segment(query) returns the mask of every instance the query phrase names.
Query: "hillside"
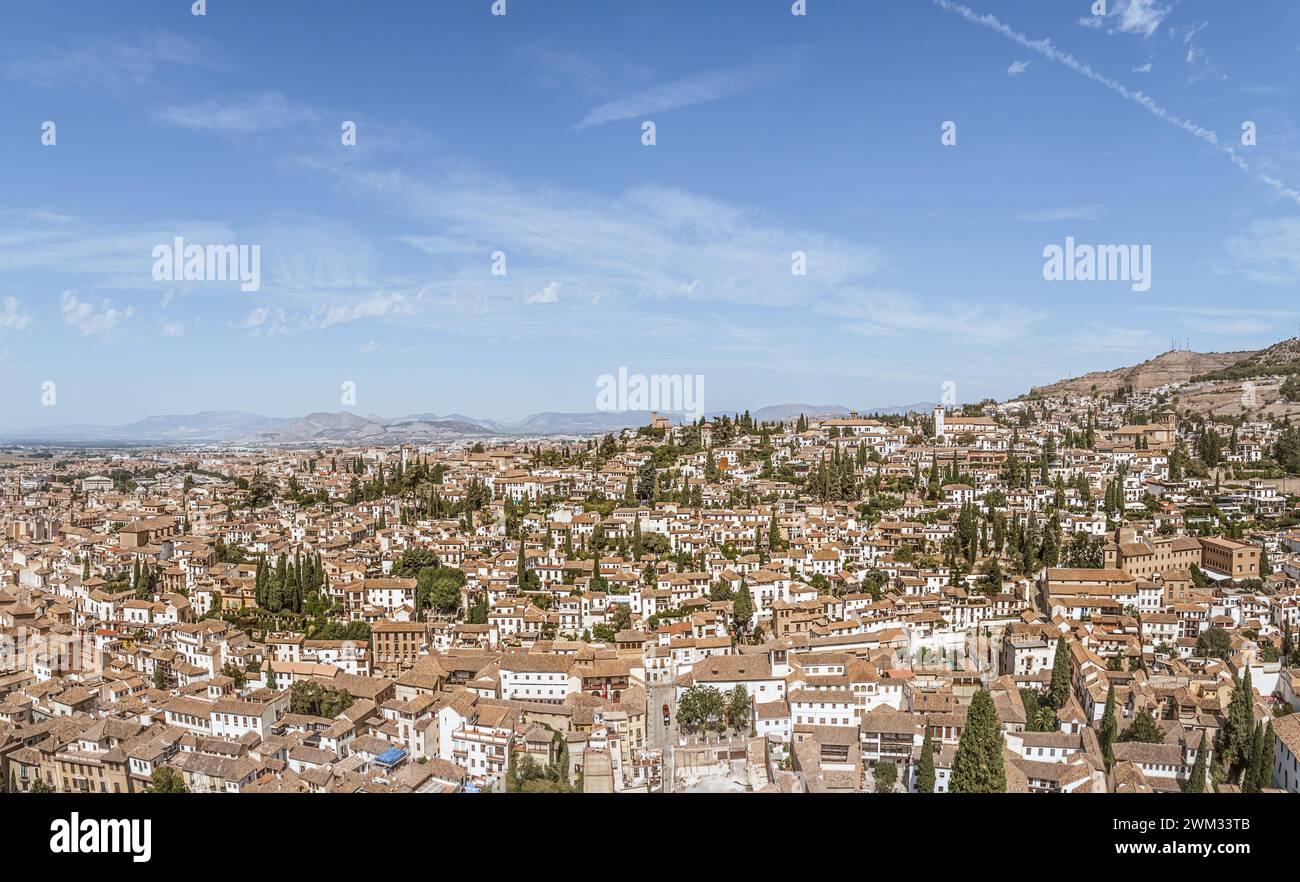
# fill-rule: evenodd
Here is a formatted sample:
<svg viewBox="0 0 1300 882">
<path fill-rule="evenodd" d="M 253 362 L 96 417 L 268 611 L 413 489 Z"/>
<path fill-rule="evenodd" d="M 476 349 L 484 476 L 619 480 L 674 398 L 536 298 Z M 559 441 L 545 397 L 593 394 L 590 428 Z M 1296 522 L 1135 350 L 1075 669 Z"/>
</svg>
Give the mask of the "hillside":
<svg viewBox="0 0 1300 882">
<path fill-rule="evenodd" d="M 1091 373 L 1079 377 L 1032 389 L 1029 397 L 1046 397 L 1067 394 L 1106 394 L 1127 386 L 1137 390 L 1153 388 L 1172 383 L 1184 383 L 1174 393 L 1169 402 L 1178 412 L 1231 417 L 1251 413 L 1275 419 L 1300 416 L 1300 402 L 1286 400 L 1282 395 L 1282 378 L 1300 374 L 1300 339 L 1292 338 L 1255 351 L 1219 353 L 1168 352 L 1135 366 Z"/>
<path fill-rule="evenodd" d="M 1272 345 L 1265 349 L 1250 353 L 1246 353 L 1237 361 L 1225 367 L 1205 372 L 1193 378 L 1196 381 L 1237 381 L 1266 376 L 1282 376 L 1300 373 L 1300 339 L 1292 338 Z"/>
<path fill-rule="evenodd" d="M 1169 351 L 1134 366 L 1087 373 L 1082 376 L 1031 389 L 1028 397 L 1048 397 L 1072 394 L 1109 394 L 1127 386 L 1139 391 L 1169 384 L 1187 382 L 1198 377 L 1227 369 L 1253 357 L 1257 357 L 1268 350 L 1215 353 L 1200 353 L 1189 351 Z"/>
</svg>

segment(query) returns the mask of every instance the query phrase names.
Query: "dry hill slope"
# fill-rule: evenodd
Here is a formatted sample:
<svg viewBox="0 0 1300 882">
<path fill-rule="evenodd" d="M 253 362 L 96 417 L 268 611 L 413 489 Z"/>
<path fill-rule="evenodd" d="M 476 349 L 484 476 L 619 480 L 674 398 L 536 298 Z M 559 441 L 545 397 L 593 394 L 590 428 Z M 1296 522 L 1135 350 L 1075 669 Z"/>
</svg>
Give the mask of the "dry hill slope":
<svg viewBox="0 0 1300 882">
<path fill-rule="evenodd" d="M 1246 359 L 1260 355 L 1262 351 L 1249 351 L 1218 353 L 1201 353 L 1177 350 L 1167 352 L 1134 366 L 1105 371 L 1091 372 L 1082 376 L 1031 389 L 1028 397 L 1049 397 L 1070 394 L 1108 394 L 1125 387 L 1131 387 L 1135 390 L 1149 389 L 1172 383 L 1186 382 L 1197 376 L 1225 369 Z"/>
</svg>

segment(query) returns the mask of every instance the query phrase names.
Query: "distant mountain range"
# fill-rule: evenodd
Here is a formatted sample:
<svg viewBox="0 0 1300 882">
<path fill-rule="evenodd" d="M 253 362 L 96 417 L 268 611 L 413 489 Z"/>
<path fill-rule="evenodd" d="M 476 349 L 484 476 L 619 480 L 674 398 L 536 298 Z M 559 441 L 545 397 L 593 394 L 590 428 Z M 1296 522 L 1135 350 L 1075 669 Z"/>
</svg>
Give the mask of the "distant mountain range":
<svg viewBox="0 0 1300 882">
<path fill-rule="evenodd" d="M 514 423 L 457 414 L 418 413 L 395 418 L 339 412 L 319 412 L 296 418 L 269 417 L 238 411 L 205 411 L 193 414 L 153 416 L 122 425 L 69 424 L 0 431 L 0 442 L 20 443 L 111 444 L 127 443 L 288 445 L 307 444 L 380 444 L 497 437 L 589 436 L 649 424 L 650 412 L 538 412 Z M 1274 417 L 1300 415 L 1300 404 L 1282 396 L 1280 378 L 1300 374 L 1300 339 L 1292 338 L 1260 350 L 1214 353 L 1173 350 L 1133 366 L 1094 372 L 1029 390 L 1028 398 L 1081 394 L 1109 394 L 1123 388 L 1145 390 L 1171 384 L 1195 383 L 1180 390 L 1169 402 L 1180 410 L 1231 416 L 1249 411 Z M 785 403 L 753 409 L 752 418 L 762 422 L 792 421 L 802 415 L 813 417 L 929 412 L 935 406 L 927 401 L 907 405 L 850 408 L 839 404 Z M 691 418 L 680 413 L 662 413 L 676 424 Z M 734 411 L 716 411 L 705 414 L 711 419 Z"/>
<path fill-rule="evenodd" d="M 0 441 L 35 443 L 68 443 L 89 444 L 162 443 L 177 444 L 238 443 L 254 445 L 286 445 L 316 443 L 392 443 L 496 437 L 525 437 L 594 435 L 650 424 L 649 411 L 540 412 L 513 423 L 454 414 L 419 413 L 390 419 L 374 414 L 363 416 L 347 412 L 317 412 L 298 418 L 277 418 L 237 411 L 206 411 L 194 414 L 153 416 L 123 425 L 70 424 L 0 431 Z M 759 408 L 750 414 L 755 420 L 769 422 L 795 420 L 802 414 L 810 417 L 845 416 L 855 411 L 842 405 L 815 405 L 792 403 Z M 932 403 L 857 409 L 859 414 L 895 414 L 932 409 Z M 662 413 L 676 424 L 690 420 L 690 416 L 679 413 Z M 716 411 L 705 415 L 714 418 L 734 411 Z"/>
</svg>

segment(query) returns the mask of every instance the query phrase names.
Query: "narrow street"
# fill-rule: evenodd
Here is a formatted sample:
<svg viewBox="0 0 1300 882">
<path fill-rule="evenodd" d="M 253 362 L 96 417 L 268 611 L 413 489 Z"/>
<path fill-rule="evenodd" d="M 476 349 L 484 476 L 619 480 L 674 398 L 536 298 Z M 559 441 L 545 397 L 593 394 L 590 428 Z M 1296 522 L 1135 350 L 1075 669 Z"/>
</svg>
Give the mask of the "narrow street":
<svg viewBox="0 0 1300 882">
<path fill-rule="evenodd" d="M 652 744 L 662 750 L 664 766 L 664 783 L 662 793 L 673 793 L 673 778 L 674 774 L 673 759 L 675 740 L 676 707 L 675 702 L 675 687 L 669 684 L 652 687 L 649 691 L 650 739 Z M 662 708 L 665 703 L 669 705 L 671 713 L 671 723 L 665 727 Z"/>
</svg>

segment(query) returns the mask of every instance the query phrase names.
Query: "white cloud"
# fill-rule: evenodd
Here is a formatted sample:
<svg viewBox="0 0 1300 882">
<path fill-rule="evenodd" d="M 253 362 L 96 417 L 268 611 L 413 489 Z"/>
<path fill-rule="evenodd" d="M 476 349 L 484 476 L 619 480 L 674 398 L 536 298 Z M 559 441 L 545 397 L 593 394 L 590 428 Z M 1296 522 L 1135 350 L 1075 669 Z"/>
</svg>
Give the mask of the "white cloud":
<svg viewBox="0 0 1300 882">
<path fill-rule="evenodd" d="M 1027 68 L 1031 62 L 1017 60 L 1010 65 L 1007 70 L 1007 75 L 1013 77 L 1022 74 Z"/>
<path fill-rule="evenodd" d="M 1126 328 L 1093 322 L 1085 333 L 1073 333 L 1059 343 L 1073 352 L 1086 353 L 1116 353 L 1149 352 L 1160 348 L 1160 342 L 1153 333 L 1145 329 Z"/>
<path fill-rule="evenodd" d="M 925 307 L 918 304 L 914 298 L 895 290 L 846 290 L 837 302 L 824 304 L 816 311 L 843 319 L 844 329 L 867 336 L 902 337 L 916 334 L 937 335 L 988 345 L 1024 339 L 1035 333 L 1037 326 L 1048 316 L 1045 312 L 1029 310 L 1019 306 L 954 303 Z"/>
<path fill-rule="evenodd" d="M 242 321 L 231 324 L 233 328 L 245 331 L 254 336 L 284 334 L 289 332 L 288 321 L 285 311 L 280 307 L 257 307 L 250 311 Z"/>
<path fill-rule="evenodd" d="M 525 302 L 529 304 L 543 304 L 556 303 L 558 300 L 558 292 L 562 284 L 557 281 L 551 281 L 541 290 L 525 296 Z"/>
<path fill-rule="evenodd" d="M 248 329 L 256 328 L 262 326 L 266 321 L 269 315 L 270 311 L 267 307 L 257 307 L 252 310 L 239 326 Z"/>
<path fill-rule="evenodd" d="M 1086 27 L 1097 28 L 1107 27 L 1109 33 L 1123 33 L 1140 34 L 1145 38 L 1150 37 L 1159 27 L 1172 10 L 1172 5 L 1162 5 L 1156 0 L 1113 0 L 1114 4 L 1105 16 L 1090 15 L 1079 19 L 1078 24 Z"/>
<path fill-rule="evenodd" d="M 368 354 L 377 351 L 378 347 L 375 341 L 368 341 L 360 346 L 357 351 L 360 354 Z"/>
<path fill-rule="evenodd" d="M 602 104 L 590 110 L 575 128 L 579 129 L 710 102 L 737 95 L 774 82 L 797 62 L 797 55 L 786 54 L 740 66 L 706 71 L 655 86 L 632 95 Z"/>
<path fill-rule="evenodd" d="M 141 35 L 131 39 L 100 40 L 74 49 L 43 47 L 32 56 L 10 62 L 5 69 L 7 76 L 45 87 L 72 86 L 98 92 L 116 93 L 149 85 L 173 68 L 212 67 L 211 53 L 193 41 L 169 32 L 161 31 Z"/>
<path fill-rule="evenodd" d="M 306 122 L 312 122 L 320 118 L 319 112 L 307 106 L 293 104 L 280 93 L 268 93 L 234 101 L 215 99 L 197 104 L 167 107 L 159 113 L 158 118 L 161 122 L 188 129 L 220 132 L 230 134 L 250 134 L 262 131 L 280 129 Z"/>
<path fill-rule="evenodd" d="M 1145 73 L 1152 72 L 1153 66 L 1152 62 L 1148 61 L 1142 65 L 1132 68 L 1132 72 Z"/>
<path fill-rule="evenodd" d="M 186 335 L 186 329 L 183 323 L 175 321 L 164 321 L 159 327 L 159 336 L 166 337 L 182 337 Z"/>
<path fill-rule="evenodd" d="M 1141 33 L 1144 38 L 1152 35 L 1172 10 L 1172 6 L 1162 5 L 1153 0 L 1117 0 L 1116 9 L 1120 17 L 1119 30 L 1126 33 Z"/>
<path fill-rule="evenodd" d="M 323 330 L 333 326 L 365 319 L 408 313 L 413 310 L 413 306 L 402 293 L 382 291 L 370 295 L 356 302 L 315 307 L 302 322 L 304 329 Z"/>
<path fill-rule="evenodd" d="M 1020 214 L 1015 219 L 1022 222 L 1035 223 L 1051 222 L 1067 220 L 1096 220 L 1103 216 L 1105 212 L 1103 207 L 1098 205 L 1079 205 L 1048 208 Z"/>
<path fill-rule="evenodd" d="M 63 291 L 60 301 L 60 310 L 65 323 L 76 329 L 84 336 L 98 336 L 104 339 L 112 337 L 122 326 L 128 320 L 135 316 L 134 306 L 119 310 L 108 300 L 103 300 L 97 309 L 90 301 L 83 301 L 78 298 L 75 291 Z"/>
<path fill-rule="evenodd" d="M 1252 222 L 1244 233 L 1228 240 L 1226 248 L 1235 265 L 1236 270 L 1253 281 L 1276 285 L 1292 285 L 1300 280 L 1300 217 L 1280 217 Z"/>
<path fill-rule="evenodd" d="M 1140 105 L 1157 118 L 1212 146 L 1238 168 L 1254 175 L 1257 180 L 1268 186 L 1277 194 L 1300 204 L 1300 191 L 1264 171 L 1255 171 L 1230 141 L 1221 141 L 1215 131 L 1202 127 L 1191 120 L 1173 114 L 1142 91 L 1131 89 L 1119 81 L 1098 72 L 1089 64 L 1055 47 L 1048 38 L 1034 40 L 1008 26 L 992 14 L 981 14 L 953 0 L 934 0 L 935 4 L 945 10 L 961 16 L 971 22 L 998 33 L 1014 42 L 1072 70 L 1128 100 Z"/>
<path fill-rule="evenodd" d="M 32 269 L 60 273 L 77 273 L 90 275 L 97 290 L 116 288 L 135 290 L 159 285 L 151 277 L 152 249 L 160 243 L 171 243 L 178 234 L 193 242 L 239 242 L 229 227 L 223 224 L 174 220 L 160 223 L 155 229 L 118 228 L 68 221 L 40 225 L 31 222 L 27 212 L 19 214 L 0 211 L 0 273 Z"/>
<path fill-rule="evenodd" d="M 7 296 L 0 303 L 3 308 L 0 311 L 0 330 L 21 332 L 29 328 L 32 324 L 33 320 L 30 314 L 22 311 L 20 302 L 16 297 Z"/>
<path fill-rule="evenodd" d="M 833 294 L 839 286 L 862 282 L 886 264 L 883 254 L 871 245 L 846 241 L 806 229 L 784 227 L 762 212 L 664 187 L 638 187 L 613 197 L 551 187 L 525 188 L 477 174 L 417 176 L 403 169 L 369 170 L 328 155 L 303 160 L 310 166 L 333 176 L 345 189 L 413 219 L 423 227 L 403 239 L 415 245 L 426 230 L 440 230 L 435 249 L 442 258 L 440 272 L 426 284 L 424 302 L 405 305 L 426 312 L 438 296 L 464 314 L 480 311 L 484 290 L 501 291 L 522 304 L 553 280 L 565 279 L 563 304 L 591 303 L 598 295 L 604 303 L 649 299 L 715 301 L 761 305 L 811 305 Z M 497 249 L 509 254 L 510 275 L 496 278 L 487 277 L 487 256 Z M 794 251 L 804 251 L 809 266 L 806 277 L 791 274 Z"/>
</svg>

